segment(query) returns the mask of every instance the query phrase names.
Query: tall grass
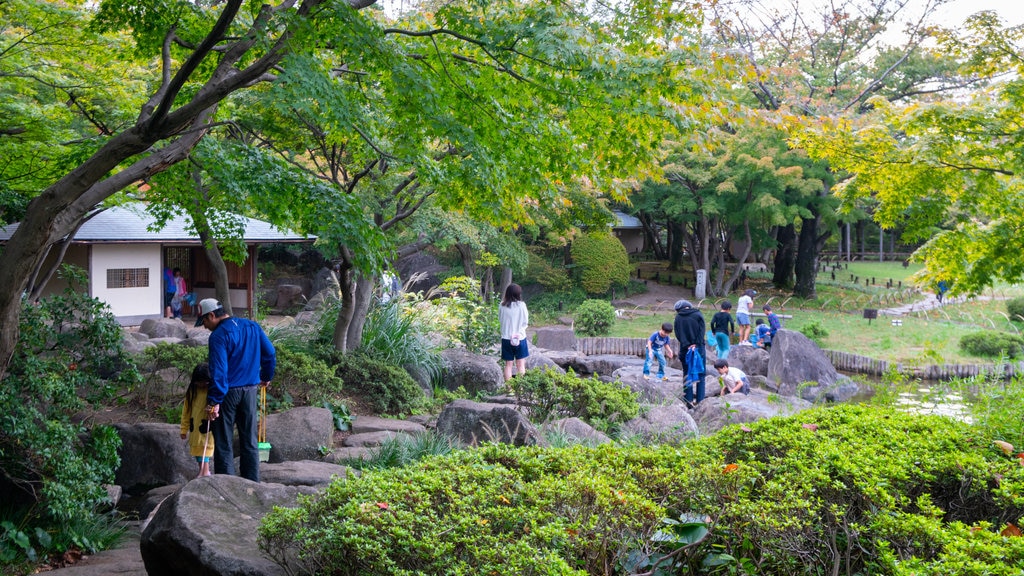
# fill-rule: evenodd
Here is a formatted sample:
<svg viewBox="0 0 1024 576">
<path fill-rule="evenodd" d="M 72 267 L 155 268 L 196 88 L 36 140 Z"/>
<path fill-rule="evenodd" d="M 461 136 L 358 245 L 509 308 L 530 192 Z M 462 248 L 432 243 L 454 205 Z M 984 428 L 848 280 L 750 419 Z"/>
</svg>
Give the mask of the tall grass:
<svg viewBox="0 0 1024 576">
<path fill-rule="evenodd" d="M 344 460 L 342 464 L 360 470 L 380 470 L 401 467 L 431 456 L 443 456 L 459 448 L 451 438 L 429 431 L 414 436 L 399 434 L 386 440 L 376 448 L 372 449 L 368 457 L 361 459 L 357 458 Z"/>
<path fill-rule="evenodd" d="M 432 383 L 440 381 L 443 371 L 443 363 L 438 347 L 429 337 L 430 328 L 422 322 L 418 316 L 406 311 L 403 298 L 392 298 L 387 303 L 377 301 L 369 313 L 363 330 L 361 350 L 372 358 L 392 365 L 419 370 L 428 375 Z"/>
</svg>

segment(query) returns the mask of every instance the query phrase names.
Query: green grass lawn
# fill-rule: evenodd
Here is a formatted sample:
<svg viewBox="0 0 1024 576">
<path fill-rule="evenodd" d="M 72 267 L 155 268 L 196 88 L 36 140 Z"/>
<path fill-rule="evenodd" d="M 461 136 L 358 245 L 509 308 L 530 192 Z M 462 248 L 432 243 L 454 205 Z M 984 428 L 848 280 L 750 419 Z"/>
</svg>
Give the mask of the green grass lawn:
<svg viewBox="0 0 1024 576">
<path fill-rule="evenodd" d="M 863 317 L 864 308 L 888 308 L 924 298 L 910 287 L 910 276 L 921 268 L 914 264 L 905 269 L 901 263 L 855 262 L 836 272 L 835 281 L 830 270 L 819 274 L 818 298 L 811 300 L 797 299 L 773 289 L 768 274 L 753 275 L 747 284 L 759 291 L 755 304 L 757 308 L 769 301 L 779 313 L 793 316 L 783 320 L 785 328 L 798 330 L 815 321 L 829 333 L 824 347 L 890 361 L 898 361 L 910 364 L 987 363 L 994 359 L 966 355 L 959 348 L 960 337 L 981 330 L 995 330 L 1021 334 L 1024 323 L 1010 321 L 1006 314 L 1006 299 L 1024 295 L 1024 286 L 1000 284 L 977 298 L 924 312 L 916 312 L 902 317 L 902 326 L 893 326 L 888 315 L 869 321 Z M 647 337 L 664 321 L 672 321 L 673 316 L 667 313 L 618 320 L 609 335 L 619 337 Z M 702 305 L 707 322 L 714 313 L 716 306 L 709 300 Z M 874 276 L 876 284 L 865 286 L 864 279 Z M 850 274 L 860 278 L 856 284 L 850 281 Z M 893 282 L 892 289 L 884 286 L 890 278 Z M 729 296 L 734 303 L 738 294 Z"/>
</svg>

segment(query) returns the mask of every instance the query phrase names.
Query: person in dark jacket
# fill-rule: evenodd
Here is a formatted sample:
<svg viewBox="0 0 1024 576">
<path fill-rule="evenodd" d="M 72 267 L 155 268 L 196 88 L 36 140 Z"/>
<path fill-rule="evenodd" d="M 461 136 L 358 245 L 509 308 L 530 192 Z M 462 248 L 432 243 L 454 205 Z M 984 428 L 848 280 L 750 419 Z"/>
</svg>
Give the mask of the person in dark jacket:
<svg viewBox="0 0 1024 576">
<path fill-rule="evenodd" d="M 674 331 L 680 344 L 679 358 L 685 359 L 688 350 L 692 349 L 700 356 L 699 367 L 700 371 L 696 380 L 696 397 L 694 397 L 694 387 L 692 382 L 688 382 L 685 391 L 685 397 L 688 405 L 695 405 L 703 400 L 705 396 L 706 349 L 705 340 L 706 336 L 705 321 L 702 313 L 687 300 L 683 299 L 677 301 L 674 307 L 677 313 L 674 322 Z"/>
</svg>

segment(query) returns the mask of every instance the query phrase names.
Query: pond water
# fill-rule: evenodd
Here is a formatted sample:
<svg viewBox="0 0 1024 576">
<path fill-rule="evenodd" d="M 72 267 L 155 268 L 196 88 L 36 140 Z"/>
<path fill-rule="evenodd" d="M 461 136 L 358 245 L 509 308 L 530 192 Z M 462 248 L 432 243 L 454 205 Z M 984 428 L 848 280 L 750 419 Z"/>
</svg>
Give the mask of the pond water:
<svg viewBox="0 0 1024 576">
<path fill-rule="evenodd" d="M 936 389 L 926 386 L 922 386 L 912 390 L 899 393 L 894 403 L 895 407 L 912 413 L 938 415 L 949 417 L 968 423 L 972 423 L 966 399 L 961 395 L 955 392 L 943 389 Z"/>
</svg>

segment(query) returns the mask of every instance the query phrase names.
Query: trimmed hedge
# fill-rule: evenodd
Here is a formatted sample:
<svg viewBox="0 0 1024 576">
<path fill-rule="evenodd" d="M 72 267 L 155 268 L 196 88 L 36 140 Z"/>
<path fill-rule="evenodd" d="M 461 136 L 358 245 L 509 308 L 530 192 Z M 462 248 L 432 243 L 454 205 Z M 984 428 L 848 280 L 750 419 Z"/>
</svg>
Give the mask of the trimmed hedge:
<svg viewBox="0 0 1024 576">
<path fill-rule="evenodd" d="M 364 393 L 371 402 L 376 412 L 395 415 L 412 413 L 424 405 L 426 397 L 423 391 L 407 372 L 402 368 L 373 359 L 360 352 L 351 352 L 335 359 L 335 368 L 337 376 L 344 382 L 346 387 Z"/>
<path fill-rule="evenodd" d="M 588 294 L 603 295 L 613 286 L 625 285 L 629 280 L 632 269 L 625 248 L 619 240 L 606 231 L 587 233 L 574 240 L 571 247 L 571 254 L 581 286 Z"/>
<path fill-rule="evenodd" d="M 604 300 L 591 299 L 584 301 L 574 312 L 574 329 L 577 334 L 590 337 L 607 335 L 615 321 L 615 309 L 609 302 Z"/>
<path fill-rule="evenodd" d="M 1021 356 L 1024 345 L 1024 338 L 1018 335 L 995 331 L 982 331 L 964 335 L 960 340 L 959 346 L 965 353 L 977 356 L 990 357 L 997 357 L 1003 354 L 1012 359 Z"/>
<path fill-rule="evenodd" d="M 1002 537 L 999 532 L 1024 514 L 1024 469 L 1016 458 L 997 451 L 978 429 L 942 417 L 909 415 L 889 409 L 841 406 L 808 410 L 795 416 L 726 428 L 718 434 L 677 447 L 602 446 L 594 448 L 517 448 L 497 444 L 420 462 L 412 466 L 335 481 L 322 495 L 304 500 L 297 509 L 278 509 L 262 522 L 259 546 L 277 559 L 299 558 L 308 570 L 326 574 L 623 574 L 656 570 L 658 561 L 665 574 L 745 573 L 750 574 L 967 574 L 1018 575 L 1024 563 L 1024 538 Z"/>
<path fill-rule="evenodd" d="M 506 387 L 517 399 L 518 403 L 528 407 L 531 421 L 544 422 L 550 419 L 577 417 L 597 428 L 607 432 L 618 424 L 633 419 L 639 412 L 638 395 L 620 381 L 605 382 L 596 377 L 581 378 L 571 371 L 564 374 L 551 369 L 531 369 L 524 374 L 510 380 Z"/>
</svg>

